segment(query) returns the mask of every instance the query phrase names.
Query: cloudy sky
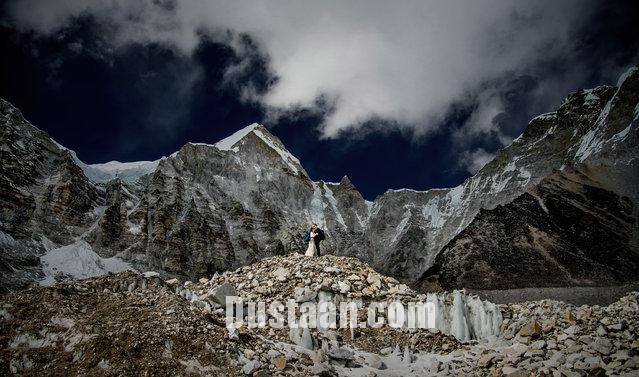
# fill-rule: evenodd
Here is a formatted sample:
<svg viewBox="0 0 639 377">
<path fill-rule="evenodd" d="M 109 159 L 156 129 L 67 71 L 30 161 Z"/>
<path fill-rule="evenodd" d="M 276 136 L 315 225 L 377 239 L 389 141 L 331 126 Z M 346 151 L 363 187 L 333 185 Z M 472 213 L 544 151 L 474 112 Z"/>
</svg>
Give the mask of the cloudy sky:
<svg viewBox="0 0 639 377">
<path fill-rule="evenodd" d="M 457 185 L 491 159 L 494 153 L 520 134 L 534 115 L 553 110 L 570 91 L 615 82 L 621 72 L 639 61 L 639 11 L 631 1 L 505 1 L 501 0 L 445 1 L 269 1 L 153 0 L 141 1 L 67 0 L 3 1 L 0 17 L 2 61 L 0 75 L 0 96 L 17 105 L 32 123 L 50 133 L 57 141 L 75 150 L 84 162 L 148 160 L 170 154 L 188 141 L 213 142 L 253 122 L 262 122 L 298 156 L 313 178 L 334 181 L 347 174 L 369 200 L 389 188 L 424 189 Z"/>
</svg>

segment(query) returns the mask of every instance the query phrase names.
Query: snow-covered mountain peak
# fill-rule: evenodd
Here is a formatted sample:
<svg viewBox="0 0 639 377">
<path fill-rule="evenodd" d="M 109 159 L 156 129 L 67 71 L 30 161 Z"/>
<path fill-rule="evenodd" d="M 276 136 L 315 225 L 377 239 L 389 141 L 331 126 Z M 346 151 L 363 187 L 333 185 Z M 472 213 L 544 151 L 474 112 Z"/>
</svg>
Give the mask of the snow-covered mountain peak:
<svg viewBox="0 0 639 377">
<path fill-rule="evenodd" d="M 279 157 L 294 174 L 300 173 L 308 177 L 299 160 L 291 153 L 287 149 L 281 141 L 277 137 L 270 133 L 266 127 L 258 123 L 254 123 L 235 132 L 229 136 L 213 144 L 188 142 L 187 145 L 215 148 L 220 151 L 232 154 L 239 154 L 243 152 L 251 154 L 262 153 L 254 148 L 256 143 L 266 147 L 270 151 L 275 153 L 271 155 Z M 171 157 L 177 156 L 179 151 L 172 154 Z"/>
<path fill-rule="evenodd" d="M 165 157 L 152 161 L 138 161 L 126 162 L 112 161 L 104 163 L 88 164 L 79 159 L 75 151 L 69 149 L 54 141 L 54 142 L 61 150 L 68 151 L 77 165 L 81 168 L 86 176 L 92 181 L 98 183 L 105 183 L 117 178 L 129 183 L 133 183 L 143 176 L 154 172 L 162 160 L 167 159 Z M 213 144 L 190 142 L 185 145 L 213 147 L 221 151 L 233 153 L 238 153 L 242 144 L 248 140 L 248 135 L 254 135 L 270 148 L 276 152 L 294 173 L 302 172 L 306 174 L 303 169 L 299 160 L 289 152 L 280 140 L 269 132 L 266 127 L 258 123 L 254 123 L 235 132 L 229 136 Z M 180 151 L 176 151 L 169 156 L 176 157 Z"/>
<path fill-rule="evenodd" d="M 218 149 L 226 151 L 232 150 L 236 153 L 238 151 L 237 147 L 234 147 L 237 143 L 241 141 L 244 137 L 259 127 L 264 128 L 263 126 L 257 123 L 254 123 L 250 125 L 235 132 L 231 135 L 221 140 L 214 144 Z"/>
</svg>

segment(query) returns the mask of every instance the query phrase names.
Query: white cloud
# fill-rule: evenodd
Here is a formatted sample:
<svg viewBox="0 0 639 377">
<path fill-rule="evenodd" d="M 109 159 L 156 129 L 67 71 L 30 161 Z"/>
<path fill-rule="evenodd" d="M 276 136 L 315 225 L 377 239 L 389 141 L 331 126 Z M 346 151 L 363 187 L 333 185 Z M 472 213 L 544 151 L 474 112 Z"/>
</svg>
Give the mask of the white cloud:
<svg viewBox="0 0 639 377">
<path fill-rule="evenodd" d="M 496 0 L 452 1 L 313 1 L 293 0 L 271 1 L 218 1 L 204 0 L 160 1 L 165 7 L 155 5 L 152 1 L 69 0 L 61 2 L 26 0 L 9 4 L 9 12 L 20 26 L 51 34 L 71 17 L 89 13 L 116 26 L 112 42 L 117 46 L 131 42 L 157 41 L 170 43 L 189 54 L 198 43 L 198 33 L 203 30 L 227 38 L 226 30 L 250 34 L 269 57 L 271 70 L 280 78 L 268 92 L 259 94 L 247 87 L 242 93 L 244 97 L 261 102 L 275 114 L 294 106 L 315 107 L 318 96 L 325 95 L 334 106 L 325 119 L 324 134 L 331 137 L 347 127 L 354 127 L 371 118 L 387 119 L 422 134 L 436 129 L 454 104 L 472 97 L 481 100 L 468 125 L 468 135 L 482 134 L 493 127 L 492 119 L 503 107 L 497 94 L 486 84 L 506 74 L 514 75 L 526 73 L 536 61 L 561 56 L 571 50 L 570 32 L 586 15 L 590 7 L 583 1 L 508 1 Z"/>
<path fill-rule="evenodd" d="M 495 155 L 488 152 L 482 148 L 479 148 L 472 151 L 465 151 L 462 155 L 459 161 L 459 166 L 466 169 L 469 173 L 474 174 L 477 172 L 493 159 Z"/>
</svg>

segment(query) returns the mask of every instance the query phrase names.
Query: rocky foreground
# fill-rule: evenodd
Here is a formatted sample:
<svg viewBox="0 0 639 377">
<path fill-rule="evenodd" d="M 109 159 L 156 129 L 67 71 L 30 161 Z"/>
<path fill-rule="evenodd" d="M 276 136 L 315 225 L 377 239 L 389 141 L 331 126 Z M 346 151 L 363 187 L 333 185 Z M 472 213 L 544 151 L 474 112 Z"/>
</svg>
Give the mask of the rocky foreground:
<svg viewBox="0 0 639 377">
<path fill-rule="evenodd" d="M 357 259 L 331 256 L 308 258 L 293 254 L 283 257 L 271 257 L 248 266 L 194 282 L 165 281 L 156 273 L 127 272 L 83 280 L 62 280 L 52 287 L 37 287 L 4 296 L 0 308 L 1 375 L 180 375 L 331 376 L 335 375 L 382 376 L 466 375 L 517 376 L 574 376 L 639 375 L 639 341 L 636 336 L 639 325 L 639 294 L 632 292 L 609 306 L 576 306 L 548 300 L 498 306 L 462 292 L 418 294 L 394 279 L 379 274 Z M 410 301 L 436 302 L 441 316 L 436 329 L 394 329 L 388 326 L 377 329 L 298 330 L 263 328 L 226 329 L 223 302 L 227 295 L 238 295 L 247 300 L 279 300 L 294 299 L 297 303 L 352 300 L 363 306 L 371 302 Z"/>
</svg>

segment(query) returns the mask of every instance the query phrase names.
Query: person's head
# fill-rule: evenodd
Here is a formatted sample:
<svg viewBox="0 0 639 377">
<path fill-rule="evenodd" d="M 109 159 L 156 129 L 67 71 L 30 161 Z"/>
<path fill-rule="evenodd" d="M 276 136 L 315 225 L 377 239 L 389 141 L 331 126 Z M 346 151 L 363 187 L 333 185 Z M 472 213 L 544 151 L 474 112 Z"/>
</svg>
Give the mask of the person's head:
<svg viewBox="0 0 639 377">
<path fill-rule="evenodd" d="M 317 230 L 318 226 L 316 223 L 313 223 L 311 227 L 311 229 L 315 230 L 316 228 Z"/>
</svg>

